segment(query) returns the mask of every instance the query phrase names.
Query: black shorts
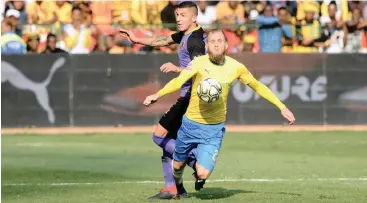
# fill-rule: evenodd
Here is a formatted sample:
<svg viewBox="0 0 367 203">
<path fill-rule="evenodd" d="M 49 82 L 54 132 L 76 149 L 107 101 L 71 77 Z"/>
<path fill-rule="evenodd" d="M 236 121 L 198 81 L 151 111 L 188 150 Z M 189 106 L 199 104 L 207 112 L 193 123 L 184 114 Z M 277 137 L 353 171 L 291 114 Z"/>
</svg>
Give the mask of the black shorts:
<svg viewBox="0 0 367 203">
<path fill-rule="evenodd" d="M 177 137 L 177 132 L 181 125 L 183 116 L 186 112 L 187 108 L 188 107 L 190 98 L 184 98 L 180 97 L 177 101 L 162 117 L 159 122 L 160 125 L 165 128 L 168 132 L 168 136 L 175 138 Z"/>
</svg>

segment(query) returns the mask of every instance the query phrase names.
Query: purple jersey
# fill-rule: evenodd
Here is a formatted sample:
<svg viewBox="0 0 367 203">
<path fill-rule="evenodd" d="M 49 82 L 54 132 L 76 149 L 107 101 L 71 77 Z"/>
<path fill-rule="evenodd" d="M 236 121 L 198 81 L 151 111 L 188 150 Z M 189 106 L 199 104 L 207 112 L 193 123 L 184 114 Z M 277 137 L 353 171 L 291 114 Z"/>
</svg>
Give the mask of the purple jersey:
<svg viewBox="0 0 367 203">
<path fill-rule="evenodd" d="M 198 56 L 205 55 L 206 53 L 205 45 L 206 35 L 203 29 L 199 26 L 196 28 L 191 32 L 185 35 L 184 34 L 183 32 L 178 32 L 171 35 L 171 36 L 175 43 L 179 44 L 178 51 L 179 63 L 180 67 L 185 68 L 186 68 L 191 61 L 192 60 L 196 57 Z M 182 86 L 180 94 L 181 97 L 190 97 L 191 91 L 192 80 L 191 79 L 188 81 Z"/>
</svg>

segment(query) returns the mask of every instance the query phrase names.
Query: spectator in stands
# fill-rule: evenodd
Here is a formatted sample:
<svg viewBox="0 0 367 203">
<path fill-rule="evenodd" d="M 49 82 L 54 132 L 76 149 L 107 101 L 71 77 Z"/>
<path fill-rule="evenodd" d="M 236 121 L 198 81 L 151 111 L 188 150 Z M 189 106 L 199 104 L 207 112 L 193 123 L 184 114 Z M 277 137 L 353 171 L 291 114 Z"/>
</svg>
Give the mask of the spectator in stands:
<svg viewBox="0 0 367 203">
<path fill-rule="evenodd" d="M 119 35 L 114 35 L 113 40 L 113 45 L 109 51 L 110 54 L 123 54 L 132 53 L 133 51 L 132 47 L 132 43 L 129 41 L 125 39 L 124 39 Z"/>
<path fill-rule="evenodd" d="M 115 30 L 112 26 L 113 16 L 112 17 L 113 11 L 113 3 L 111 2 L 99 2 L 95 1 L 90 4 L 90 7 L 93 13 L 92 17 L 92 21 L 94 25 L 96 25 L 98 32 L 104 34 L 108 34 L 106 35 L 112 34 L 116 31 Z"/>
<path fill-rule="evenodd" d="M 4 54 L 22 54 L 26 53 L 26 45 L 22 38 L 20 38 L 16 33 L 15 35 L 15 30 L 16 28 L 14 23 L 9 19 L 5 18 L 2 22 L 1 27 L 1 36 L 2 34 L 1 41 L 1 53 Z"/>
<path fill-rule="evenodd" d="M 133 21 L 131 21 L 130 11 L 131 5 L 131 1 L 123 1 L 115 0 L 117 1 L 113 1 L 113 21 L 114 23 L 123 24 L 129 24 Z"/>
<path fill-rule="evenodd" d="M 291 15 L 295 16 L 296 14 L 297 7 L 297 3 L 296 1 L 292 1 L 276 0 L 271 0 L 273 1 L 269 1 L 272 5 L 275 12 L 279 12 L 280 7 L 281 8 L 285 8 Z"/>
<path fill-rule="evenodd" d="M 331 21 L 335 19 L 338 22 L 336 23 L 341 23 L 346 20 L 348 19 L 348 1 L 346 0 L 323 0 L 322 4 L 321 5 L 321 12 L 322 18 L 321 16 L 320 21 L 323 21 L 324 18 L 330 18 L 330 22 Z"/>
<path fill-rule="evenodd" d="M 39 34 L 35 33 L 31 34 L 28 35 L 27 44 L 27 53 L 36 54 L 40 53 L 39 48 L 40 43 L 40 39 Z"/>
<path fill-rule="evenodd" d="M 354 53 L 361 52 L 362 46 L 361 47 L 362 37 L 362 32 L 363 30 L 367 30 L 367 21 L 362 18 L 362 14 L 360 9 L 359 8 L 355 8 L 352 12 L 352 19 L 346 22 L 344 28 L 344 34 L 345 52 L 352 53 Z"/>
<path fill-rule="evenodd" d="M 89 28 L 92 24 L 92 9 L 91 11 L 90 6 L 91 2 L 90 1 L 82 0 L 74 0 L 73 3 L 73 8 L 79 8 L 82 12 L 82 20 L 85 26 Z"/>
<path fill-rule="evenodd" d="M 59 33 L 62 28 L 62 25 L 69 24 L 71 23 L 71 16 L 72 6 L 68 1 L 64 0 L 59 0 L 55 2 L 54 3 L 54 11 L 57 18 L 56 24 L 55 22 L 53 25 L 53 31 Z M 43 39 L 41 42 L 41 43 L 44 47 L 45 48 L 47 42 L 44 41 L 45 37 L 51 32 L 51 28 L 41 35 L 41 39 Z"/>
<path fill-rule="evenodd" d="M 131 6 L 131 18 L 134 23 L 139 24 L 160 24 L 162 23 L 160 14 L 163 9 L 167 4 L 166 2 L 162 1 L 157 1 L 154 0 L 150 1 L 132 1 Z"/>
<path fill-rule="evenodd" d="M 89 13 L 91 11 L 90 6 L 91 2 L 86 0 L 75 0 L 71 2 L 73 3 L 72 4 L 73 8 L 77 8 L 76 7 L 80 8 L 84 16 L 84 13 Z"/>
<path fill-rule="evenodd" d="M 203 27 L 204 29 L 208 29 L 213 27 L 213 25 L 211 24 L 215 23 L 216 19 L 216 7 L 214 6 L 208 6 L 208 2 L 206 0 L 202 0 L 197 2 L 198 8 L 198 14 L 197 23 Z"/>
<path fill-rule="evenodd" d="M 228 47 L 227 52 L 230 52 L 236 44 L 238 44 L 241 40 L 240 36 L 237 34 L 238 28 L 237 24 L 238 25 L 242 25 L 245 21 L 244 17 L 245 13 L 244 6 L 237 1 L 223 1 L 219 3 L 218 3 L 216 7 L 216 11 L 217 17 L 218 22 L 222 24 L 223 30 L 224 33 L 228 41 Z"/>
<path fill-rule="evenodd" d="M 321 34 L 321 27 L 316 15 L 319 10 L 318 4 L 314 4 L 313 2 L 308 3 L 306 1 L 302 9 L 305 15 L 304 20 L 299 20 L 295 26 L 296 32 L 297 43 L 295 47 L 294 51 L 299 52 L 303 52 L 308 53 L 313 52 L 317 52 L 318 50 L 314 43 L 315 41 L 316 40 L 320 38 Z"/>
<path fill-rule="evenodd" d="M 28 4 L 27 5 L 26 11 L 28 16 L 28 23 L 33 24 L 51 24 L 56 22 L 57 20 L 57 16 L 55 12 L 55 3 L 50 1 L 47 1 L 37 0 Z"/>
<path fill-rule="evenodd" d="M 89 49 L 92 41 L 91 36 L 88 30 L 84 24 L 83 21 L 83 17 L 82 10 L 78 7 L 74 7 L 72 11 L 72 24 L 65 25 L 63 29 L 64 33 L 64 39 L 66 46 L 71 54 L 76 54 L 89 53 Z"/>
<path fill-rule="evenodd" d="M 15 33 L 19 35 L 21 38 L 22 36 L 22 30 L 17 29 L 19 28 L 19 24 L 20 12 L 17 10 L 13 9 L 9 9 L 9 11 L 8 9 L 5 15 L 6 17 L 7 18 L 12 21 L 12 22 L 16 27 Z"/>
<path fill-rule="evenodd" d="M 263 15 L 257 17 L 256 22 L 259 26 L 259 32 L 260 52 L 280 52 L 282 47 L 282 41 L 283 33 L 286 38 L 291 39 L 292 35 L 291 27 L 286 24 L 283 14 L 282 15 L 282 20 L 281 20 L 273 14 L 273 9 L 271 5 L 267 4 L 264 9 Z M 284 7 L 282 10 L 285 11 Z"/>
<path fill-rule="evenodd" d="M 66 0 L 59 0 L 55 2 L 55 11 L 58 21 L 62 24 L 69 24 L 73 21 L 71 19 L 72 5 Z"/>
<path fill-rule="evenodd" d="M 52 34 L 49 34 L 47 37 L 46 45 L 46 49 L 41 53 L 66 53 L 65 51 L 59 48 L 58 49 L 56 45 L 57 43 L 57 39 L 56 35 Z"/>
<path fill-rule="evenodd" d="M 241 24 L 245 23 L 245 19 L 244 17 L 245 13 L 244 6 L 237 1 L 224 1 L 217 4 L 216 11 L 217 18 L 219 22 L 225 25 L 232 25 Z"/>
<path fill-rule="evenodd" d="M 283 29 L 288 29 L 291 31 L 288 36 L 284 33 L 282 33 L 282 37 L 283 36 L 281 40 L 282 42 L 282 46 L 281 51 L 284 53 L 292 52 L 293 51 L 293 47 L 294 35 L 292 31 L 292 26 L 291 22 L 292 18 L 288 9 L 284 7 L 279 7 L 277 13 L 278 13 L 279 23 Z"/>
<path fill-rule="evenodd" d="M 105 51 L 108 52 L 109 52 L 109 51 L 114 45 L 114 35 L 108 35 L 104 37 L 105 39 Z"/>
<path fill-rule="evenodd" d="M 245 14 L 246 18 L 251 21 L 255 21 L 256 19 L 260 14 L 260 13 L 264 13 L 263 12 L 266 2 L 260 1 L 246 1 L 244 2 Z"/>
<path fill-rule="evenodd" d="M 23 1 L 7 1 L 6 4 L 5 13 L 10 10 L 13 9 L 18 11 L 19 12 L 19 16 L 17 20 L 18 21 L 17 23 L 16 34 L 19 34 L 17 35 L 22 36 L 23 28 L 24 26 L 27 22 L 27 15 L 25 7 L 25 2 Z"/>
<path fill-rule="evenodd" d="M 161 12 L 161 20 L 163 24 L 164 28 L 168 28 L 173 31 L 177 30 L 176 25 L 175 8 L 176 8 L 177 2 L 176 0 L 170 0 L 167 5 Z"/>
<path fill-rule="evenodd" d="M 296 19 L 299 20 L 304 20 L 306 17 L 306 12 L 310 12 L 310 8 L 312 8 L 313 16 L 313 17 L 317 18 L 320 16 L 318 16 L 320 12 L 320 7 L 319 3 L 315 0 L 305 0 L 303 1 L 296 1 L 298 2 L 297 11 Z M 307 10 L 309 11 L 306 11 Z"/>
<path fill-rule="evenodd" d="M 323 26 L 325 23 L 326 22 L 332 22 L 336 21 L 337 23 L 337 27 L 342 27 L 343 23 L 341 16 L 341 14 L 337 14 L 338 11 L 337 4 L 333 1 L 328 4 L 328 8 L 327 13 L 329 15 L 325 15 L 321 16 L 320 21 L 320 22 Z"/>
<path fill-rule="evenodd" d="M 348 15 L 348 19 L 345 20 L 351 20 L 353 14 L 352 14 L 355 9 L 359 9 L 362 12 L 364 6 L 364 2 L 356 0 L 350 0 L 352 1 L 348 1 L 348 3 L 349 11 L 350 11 Z"/>
<path fill-rule="evenodd" d="M 338 27 L 338 23 L 336 19 L 329 20 L 331 21 L 327 22 L 326 23 L 322 33 L 321 38 L 317 41 L 325 43 L 323 45 L 319 46 L 320 48 L 319 47 L 320 52 L 335 53 L 341 53 L 343 52 L 344 42 L 343 43 L 344 38 L 344 34 L 343 30 Z"/>
<path fill-rule="evenodd" d="M 256 42 L 256 38 L 252 35 L 248 35 L 244 36 L 243 42 L 244 46 L 242 50 L 244 52 L 252 52 L 254 51 L 254 47 Z"/>
</svg>

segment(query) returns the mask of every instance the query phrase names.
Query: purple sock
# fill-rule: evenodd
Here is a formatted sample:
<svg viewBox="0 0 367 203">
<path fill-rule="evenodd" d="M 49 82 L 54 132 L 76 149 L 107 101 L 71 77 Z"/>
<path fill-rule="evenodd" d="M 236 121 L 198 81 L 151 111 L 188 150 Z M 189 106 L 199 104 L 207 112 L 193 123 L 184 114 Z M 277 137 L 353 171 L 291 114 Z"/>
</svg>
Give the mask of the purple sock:
<svg viewBox="0 0 367 203">
<path fill-rule="evenodd" d="M 175 180 L 173 176 L 172 165 L 172 159 L 166 155 L 169 153 L 164 151 L 163 153 L 162 160 L 163 173 L 165 180 L 165 187 L 175 186 Z"/>
<path fill-rule="evenodd" d="M 174 139 L 170 137 L 164 136 L 166 137 L 156 136 L 154 133 L 152 138 L 155 143 L 159 146 L 166 152 L 167 152 L 171 155 L 169 156 L 172 157 L 174 151 L 175 145 L 175 139 Z"/>
<path fill-rule="evenodd" d="M 195 172 L 196 170 L 196 169 L 195 165 L 197 160 L 196 161 L 197 153 L 197 148 L 195 148 L 191 150 L 189 154 L 187 163 Z"/>
</svg>

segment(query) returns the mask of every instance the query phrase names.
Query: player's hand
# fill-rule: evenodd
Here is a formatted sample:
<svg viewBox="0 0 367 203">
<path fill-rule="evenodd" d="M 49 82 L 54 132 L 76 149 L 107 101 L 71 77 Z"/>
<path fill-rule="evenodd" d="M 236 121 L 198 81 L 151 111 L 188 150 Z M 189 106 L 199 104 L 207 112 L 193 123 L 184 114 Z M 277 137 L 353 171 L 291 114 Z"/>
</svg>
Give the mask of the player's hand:
<svg viewBox="0 0 367 203">
<path fill-rule="evenodd" d="M 282 116 L 288 120 L 289 124 L 290 125 L 294 124 L 295 120 L 295 118 L 292 112 L 287 108 L 286 108 L 282 110 L 281 111 Z"/>
<path fill-rule="evenodd" d="M 167 63 L 163 64 L 160 68 L 161 71 L 165 73 L 171 72 L 175 72 L 177 73 L 181 71 L 181 69 L 175 65 L 169 62 L 170 63 Z"/>
<path fill-rule="evenodd" d="M 136 37 L 136 35 L 131 31 L 120 28 L 118 28 L 118 33 L 119 31 L 120 36 L 122 36 L 126 38 L 131 42 L 134 43 L 138 43 L 138 37 Z"/>
<path fill-rule="evenodd" d="M 158 100 L 159 98 L 159 94 L 157 93 L 146 97 L 145 101 L 144 102 L 143 101 L 144 105 L 148 106 L 152 104 Z"/>
</svg>

